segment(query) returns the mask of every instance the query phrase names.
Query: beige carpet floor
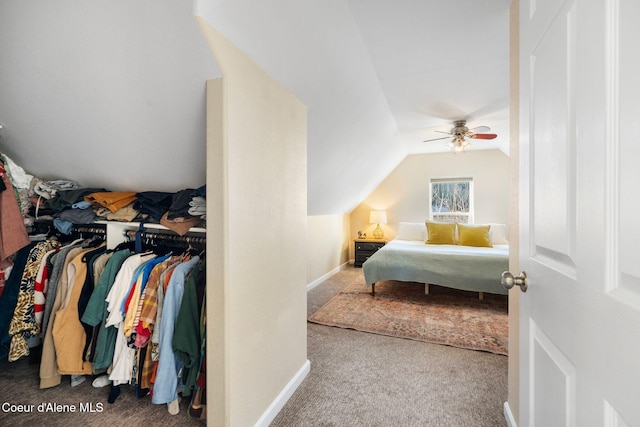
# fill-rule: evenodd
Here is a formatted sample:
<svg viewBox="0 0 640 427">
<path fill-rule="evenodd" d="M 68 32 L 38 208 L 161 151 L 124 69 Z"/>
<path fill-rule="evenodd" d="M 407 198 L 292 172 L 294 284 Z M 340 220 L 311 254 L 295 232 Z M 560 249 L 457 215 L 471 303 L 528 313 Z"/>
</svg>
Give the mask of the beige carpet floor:
<svg viewBox="0 0 640 427">
<path fill-rule="evenodd" d="M 500 355 L 339 328 L 308 323 L 308 357 L 311 363 L 311 372 L 274 420 L 272 426 L 314 426 L 445 427 L 505 427 L 503 405 L 507 398 L 507 357 Z M 308 292 L 308 315 L 313 314 L 350 283 L 362 275 L 362 269 L 348 267 Z"/>
<path fill-rule="evenodd" d="M 117 400 L 112 404 L 108 403 L 109 386 L 102 388 L 93 388 L 90 379 L 75 387 L 70 387 L 70 376 L 63 376 L 63 382 L 58 386 L 43 390 L 39 389 L 39 364 L 30 364 L 27 358 L 10 363 L 5 360 L 0 363 L 0 404 L 17 405 L 34 405 L 32 412 L 26 412 L 16 407 L 6 406 L 4 411 L 0 405 L 0 426 L 23 427 L 50 426 L 70 427 L 81 426 L 177 426 L 202 426 L 201 422 L 189 419 L 187 415 L 187 401 L 182 401 L 180 414 L 170 416 L 166 405 L 153 405 L 149 397 L 139 398 L 126 386 L 121 386 L 121 392 Z M 45 404 L 40 410 L 40 404 Z"/>
</svg>

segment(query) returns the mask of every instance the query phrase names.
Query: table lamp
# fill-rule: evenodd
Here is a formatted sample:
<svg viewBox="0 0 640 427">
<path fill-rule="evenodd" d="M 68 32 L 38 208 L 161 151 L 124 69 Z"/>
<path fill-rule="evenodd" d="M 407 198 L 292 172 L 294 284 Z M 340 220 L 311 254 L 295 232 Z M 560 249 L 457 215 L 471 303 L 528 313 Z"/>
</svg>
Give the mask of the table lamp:
<svg viewBox="0 0 640 427">
<path fill-rule="evenodd" d="M 370 223 L 373 224 L 377 224 L 377 225 L 373 232 L 374 239 L 381 239 L 385 236 L 380 224 L 387 224 L 387 218 L 386 211 L 370 211 Z"/>
</svg>

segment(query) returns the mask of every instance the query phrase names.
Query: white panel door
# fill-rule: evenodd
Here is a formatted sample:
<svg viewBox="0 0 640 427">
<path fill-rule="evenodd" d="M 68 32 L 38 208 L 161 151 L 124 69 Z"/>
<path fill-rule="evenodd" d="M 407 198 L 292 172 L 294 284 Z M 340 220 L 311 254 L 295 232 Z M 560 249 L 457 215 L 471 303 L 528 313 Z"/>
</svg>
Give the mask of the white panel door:
<svg viewBox="0 0 640 427">
<path fill-rule="evenodd" d="M 528 274 L 529 289 L 521 298 L 520 325 L 521 347 L 520 427 L 583 426 L 640 426 L 640 26 L 636 22 L 640 14 L 640 0 L 520 0 L 520 71 L 521 75 L 520 136 L 520 268 Z"/>
</svg>

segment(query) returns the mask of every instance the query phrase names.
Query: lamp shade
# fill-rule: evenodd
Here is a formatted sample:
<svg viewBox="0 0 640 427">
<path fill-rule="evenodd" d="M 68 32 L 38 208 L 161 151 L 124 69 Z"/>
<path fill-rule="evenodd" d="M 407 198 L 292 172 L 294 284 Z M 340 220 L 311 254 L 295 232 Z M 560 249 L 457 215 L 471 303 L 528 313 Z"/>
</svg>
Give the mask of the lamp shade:
<svg viewBox="0 0 640 427">
<path fill-rule="evenodd" d="M 386 211 L 371 211 L 370 214 L 370 221 L 368 221 L 372 224 L 387 224 L 387 218 Z"/>
</svg>

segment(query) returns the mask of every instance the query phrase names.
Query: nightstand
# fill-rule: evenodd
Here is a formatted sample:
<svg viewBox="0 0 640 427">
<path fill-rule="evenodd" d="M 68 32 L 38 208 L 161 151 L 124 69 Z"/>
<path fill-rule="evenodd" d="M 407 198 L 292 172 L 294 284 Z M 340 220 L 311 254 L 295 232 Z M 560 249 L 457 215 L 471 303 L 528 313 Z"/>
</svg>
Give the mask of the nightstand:
<svg viewBox="0 0 640 427">
<path fill-rule="evenodd" d="M 367 259 L 381 248 L 386 244 L 386 240 L 372 239 L 354 239 L 355 252 L 355 256 L 354 267 L 362 267 L 362 265 Z"/>
</svg>

